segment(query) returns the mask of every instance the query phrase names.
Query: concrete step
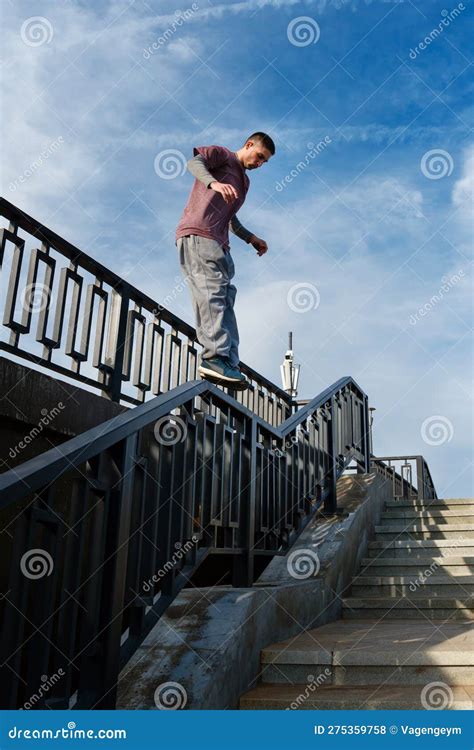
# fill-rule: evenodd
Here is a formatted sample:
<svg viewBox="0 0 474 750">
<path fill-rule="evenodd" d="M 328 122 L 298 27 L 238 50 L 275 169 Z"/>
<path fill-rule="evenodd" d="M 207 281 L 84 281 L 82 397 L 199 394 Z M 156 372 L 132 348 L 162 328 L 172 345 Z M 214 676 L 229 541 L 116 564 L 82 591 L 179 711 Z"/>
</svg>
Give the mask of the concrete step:
<svg viewBox="0 0 474 750">
<path fill-rule="evenodd" d="M 385 575 L 381 576 L 367 575 L 356 576 L 353 580 L 351 587 L 351 595 L 357 597 L 369 596 L 386 597 L 390 596 L 397 598 L 402 596 L 411 597 L 421 595 L 431 597 L 440 597 L 453 596 L 462 597 L 474 596 L 474 576 L 465 576 L 457 580 L 443 574 L 443 570 L 439 570 L 435 573 L 430 573 L 418 577 L 412 576 L 397 576 Z"/>
<path fill-rule="evenodd" d="M 369 557 L 416 557 L 417 559 L 426 558 L 430 559 L 434 554 L 438 557 L 461 556 L 467 555 L 474 556 L 474 539 L 468 539 L 460 538 L 451 540 L 443 539 L 436 540 L 430 539 L 423 539 L 419 540 L 413 539 L 403 539 L 391 540 L 387 539 L 369 542 L 368 549 L 368 553 Z"/>
<path fill-rule="evenodd" d="M 394 521 L 397 522 L 414 520 L 423 523 L 462 523 L 470 518 L 469 523 L 474 523 L 474 505 L 472 510 L 463 509 L 455 510 L 415 510 L 411 509 L 385 511 L 381 515 L 381 524 L 386 525 L 386 523 Z"/>
<path fill-rule="evenodd" d="M 417 560 L 411 557 L 364 558 L 362 561 L 360 575 L 404 575 L 417 577 L 421 575 L 430 575 L 435 571 L 454 578 L 462 578 L 466 576 L 474 575 L 474 556 L 456 557 L 422 557 Z"/>
<path fill-rule="evenodd" d="M 451 685 L 474 684 L 474 631 L 472 625 L 463 623 L 431 623 L 424 620 L 386 620 L 379 622 L 372 620 L 340 620 L 303 633 L 286 641 L 267 646 L 261 653 L 262 683 L 302 685 L 315 682 L 318 689 L 332 685 L 365 685 L 369 684 L 402 685 L 412 684 L 423 685 L 431 681 L 443 680 Z"/>
<path fill-rule="evenodd" d="M 254 710 L 314 709 L 325 710 L 337 709 L 354 710 L 364 709 L 415 710 L 426 710 L 426 701 L 422 704 L 422 686 L 384 686 L 346 687 L 334 686 L 313 688 L 309 686 L 261 685 L 241 696 L 239 709 Z M 473 706 L 474 688 L 458 686 L 446 690 L 446 710 L 471 710 Z"/>
<path fill-rule="evenodd" d="M 420 509 L 424 510 L 441 509 L 448 510 L 461 508 L 474 509 L 474 498 L 450 498 L 448 499 L 441 499 L 420 501 L 408 500 L 396 500 L 388 501 L 384 504 L 387 510 L 394 508 Z"/>
<path fill-rule="evenodd" d="M 464 595 L 462 599 L 457 596 L 429 596 L 421 594 L 399 598 L 391 596 L 365 596 L 359 597 L 351 596 L 343 599 L 342 608 L 342 618 L 363 619 L 367 618 L 374 619 L 385 617 L 392 619 L 403 618 L 417 619 L 422 618 L 455 621 L 474 621 L 474 597 Z"/>
<path fill-rule="evenodd" d="M 474 539 L 474 524 L 425 524 L 417 523 L 403 522 L 398 524 L 394 523 L 391 525 L 375 526 L 375 540 L 380 541 L 386 539 L 457 539 Z"/>
</svg>

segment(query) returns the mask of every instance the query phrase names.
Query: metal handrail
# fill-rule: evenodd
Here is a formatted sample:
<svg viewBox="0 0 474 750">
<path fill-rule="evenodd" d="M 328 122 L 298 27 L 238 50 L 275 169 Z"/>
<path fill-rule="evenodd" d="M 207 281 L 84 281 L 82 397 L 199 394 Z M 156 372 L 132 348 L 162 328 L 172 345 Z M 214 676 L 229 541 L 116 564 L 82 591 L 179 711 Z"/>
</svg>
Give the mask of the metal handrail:
<svg viewBox="0 0 474 750">
<path fill-rule="evenodd" d="M 154 395 L 166 392 L 185 382 L 197 379 L 198 356 L 200 349 L 195 329 L 156 301 L 4 198 L 0 198 L 0 215 L 10 223 L 0 231 L 0 266 L 9 271 L 3 315 L 3 330 L 9 331 L 9 341 L 0 340 L 0 349 L 99 391 L 111 400 L 135 405 Z M 240 363 L 241 369 L 250 382 L 249 388 L 235 395 L 237 400 L 273 424 L 280 424 L 294 409 L 292 398 L 281 388 L 244 363 Z M 11 262 L 5 263 L 7 249 L 12 249 Z M 128 382 L 136 389 L 136 396 L 129 392 Z M 26 247 L 36 240 L 42 247 Z M 185 287 L 185 280 L 180 278 L 180 286 Z M 32 329 L 37 320 L 36 333 Z"/>
<path fill-rule="evenodd" d="M 189 382 L 123 413 L 0 476 L 0 507 L 16 526 L 11 549 L 3 552 L 11 562 L 5 589 L 2 643 L 5 679 L 0 680 L 3 707 L 20 707 L 35 690 L 42 674 L 52 674 L 62 665 L 65 675 L 43 700 L 49 708 L 113 708 L 117 679 L 120 670 L 195 571 L 214 553 L 220 553 L 215 568 L 235 586 L 252 586 L 264 560 L 287 552 L 317 510 L 330 515 L 337 512 L 336 480 L 353 459 L 361 472 L 369 470 L 368 400 L 352 377 L 343 377 L 278 426 L 272 425 L 207 381 Z M 28 575 L 27 561 L 29 553 L 41 553 L 48 572 L 39 580 Z M 180 439 L 169 439 L 169 430 L 181 430 Z M 28 669 L 25 675 L 25 656 L 28 651 Z M 199 407 L 206 402 L 207 412 Z"/>
<path fill-rule="evenodd" d="M 394 498 L 407 498 L 420 500 L 437 499 L 437 495 L 434 483 L 427 463 L 422 455 L 390 456 L 375 456 L 371 453 L 370 460 L 370 465 L 375 471 L 392 480 Z M 397 472 L 392 463 L 404 462 L 401 465 L 401 473 Z M 415 461 L 415 476 L 412 482 L 412 466 L 408 461 Z"/>
</svg>

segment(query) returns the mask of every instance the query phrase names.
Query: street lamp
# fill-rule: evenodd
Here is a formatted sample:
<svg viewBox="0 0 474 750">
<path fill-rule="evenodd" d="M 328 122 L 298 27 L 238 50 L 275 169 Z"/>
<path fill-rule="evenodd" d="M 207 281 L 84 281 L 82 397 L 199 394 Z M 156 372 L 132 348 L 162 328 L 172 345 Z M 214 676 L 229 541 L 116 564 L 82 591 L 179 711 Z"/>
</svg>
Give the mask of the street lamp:
<svg viewBox="0 0 474 750">
<path fill-rule="evenodd" d="M 289 342 L 288 349 L 285 355 L 283 363 L 280 366 L 283 388 L 292 398 L 295 398 L 297 394 L 297 387 L 300 369 L 300 365 L 294 365 L 294 354 L 292 348 L 292 332 L 289 332 Z"/>
<path fill-rule="evenodd" d="M 370 416 L 369 425 L 369 455 L 373 454 L 373 438 L 372 427 L 374 419 L 374 414 L 372 413 L 376 411 L 376 407 L 369 407 Z"/>
</svg>

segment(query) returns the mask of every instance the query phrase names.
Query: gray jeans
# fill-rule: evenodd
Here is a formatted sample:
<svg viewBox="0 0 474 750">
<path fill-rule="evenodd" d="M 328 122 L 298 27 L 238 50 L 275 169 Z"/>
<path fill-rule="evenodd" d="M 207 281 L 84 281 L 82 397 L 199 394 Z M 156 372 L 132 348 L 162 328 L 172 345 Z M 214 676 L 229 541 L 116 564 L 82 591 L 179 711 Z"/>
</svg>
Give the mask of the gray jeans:
<svg viewBox="0 0 474 750">
<path fill-rule="evenodd" d="M 197 338 L 203 349 L 201 356 L 204 359 L 216 356 L 229 359 L 231 366 L 236 367 L 239 363 L 239 356 L 238 352 L 239 338 L 237 323 L 234 311 L 234 305 L 237 289 L 230 281 L 236 273 L 230 251 L 225 251 L 218 241 L 191 234 L 177 239 L 176 243 L 181 269 L 192 298 L 196 321 Z"/>
</svg>

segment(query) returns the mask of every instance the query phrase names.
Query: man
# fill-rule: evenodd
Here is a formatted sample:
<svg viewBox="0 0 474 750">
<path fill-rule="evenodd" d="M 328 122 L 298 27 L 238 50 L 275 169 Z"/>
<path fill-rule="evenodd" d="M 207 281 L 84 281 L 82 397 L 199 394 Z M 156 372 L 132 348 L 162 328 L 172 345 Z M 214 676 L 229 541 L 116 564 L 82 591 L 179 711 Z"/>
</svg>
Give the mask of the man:
<svg viewBox="0 0 474 750">
<path fill-rule="evenodd" d="M 194 157 L 187 162 L 188 169 L 196 178 L 187 203 L 176 230 L 176 241 L 181 269 L 190 290 L 196 319 L 197 338 L 203 347 L 199 372 L 202 377 L 233 389 L 243 390 L 249 383 L 239 369 L 239 335 L 234 309 L 236 287 L 230 282 L 236 272 L 230 250 L 228 229 L 256 249 L 259 257 L 268 251 L 267 243 L 244 227 L 235 215 L 244 202 L 249 186 L 249 179 L 245 171 L 262 167 L 275 153 L 274 141 L 264 132 L 255 132 L 248 138 L 242 148 L 235 152 L 218 145 L 193 147 Z"/>
</svg>

